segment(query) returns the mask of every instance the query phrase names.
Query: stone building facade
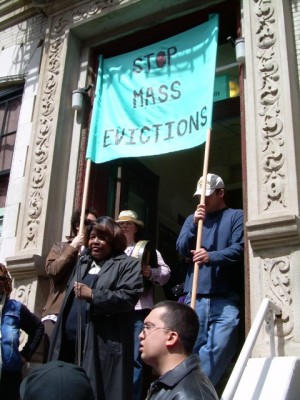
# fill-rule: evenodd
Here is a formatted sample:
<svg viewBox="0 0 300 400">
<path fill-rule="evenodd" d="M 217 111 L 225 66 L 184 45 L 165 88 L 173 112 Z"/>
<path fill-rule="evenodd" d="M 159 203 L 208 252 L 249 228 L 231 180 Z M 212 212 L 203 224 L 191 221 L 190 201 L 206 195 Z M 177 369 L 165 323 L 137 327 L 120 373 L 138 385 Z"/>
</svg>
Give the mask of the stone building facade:
<svg viewBox="0 0 300 400">
<path fill-rule="evenodd" d="M 82 154 L 83 140 L 89 129 L 84 113 L 72 111 L 72 90 L 84 87 L 95 79 L 91 56 L 98 46 L 111 44 L 148 27 L 155 27 L 158 22 L 175 20 L 184 15 L 224 6 L 225 1 L 215 0 L 200 1 L 190 0 L 122 0 L 80 1 L 22 0 L 0 2 L 0 94 L 13 85 L 23 84 L 23 93 L 5 202 L 0 252 L 0 259 L 7 264 L 14 279 L 14 295 L 39 314 L 47 292 L 47 279 L 44 272 L 45 258 L 52 243 L 68 233 L 70 216 L 74 207 L 74 198 L 81 197 L 78 188 L 84 174 L 85 162 Z M 248 330 L 264 297 L 268 297 L 282 309 L 282 318 L 278 324 L 278 355 L 300 355 L 300 274 L 300 235 L 299 231 L 300 199 L 299 139 L 300 123 L 299 91 L 300 75 L 300 0 L 244 0 L 236 3 L 240 13 L 239 30 L 232 33 L 245 38 L 245 63 L 239 67 L 242 177 L 243 205 L 245 212 L 245 230 L 247 238 L 245 272 L 245 329 Z M 262 330 L 253 354 L 260 356 L 268 355 L 268 335 Z"/>
</svg>

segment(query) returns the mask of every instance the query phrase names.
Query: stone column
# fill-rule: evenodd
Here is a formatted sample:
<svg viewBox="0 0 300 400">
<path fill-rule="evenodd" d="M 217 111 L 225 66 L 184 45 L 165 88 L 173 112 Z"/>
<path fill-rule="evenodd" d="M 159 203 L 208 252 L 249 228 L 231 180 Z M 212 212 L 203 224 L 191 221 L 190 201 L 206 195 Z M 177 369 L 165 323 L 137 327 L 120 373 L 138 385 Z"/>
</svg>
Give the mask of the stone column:
<svg viewBox="0 0 300 400">
<path fill-rule="evenodd" d="M 299 105 L 298 80 L 296 69 L 296 62 L 290 5 L 289 1 L 275 0 L 243 0 L 243 33 L 246 49 L 245 78 L 246 159 L 247 189 L 247 210 L 246 223 L 249 247 L 251 322 L 254 319 L 263 298 L 268 297 L 282 309 L 282 317 L 277 330 L 279 355 L 300 355 L 300 316 L 299 312 L 300 294 L 300 246 L 299 223 Z M 255 348 L 254 356 L 269 356 L 268 337 L 263 327 Z"/>
<path fill-rule="evenodd" d="M 103 9 L 116 4 L 116 2 L 89 2 L 85 1 L 73 8 L 61 5 L 58 10 L 56 4 L 49 17 L 38 80 L 38 90 L 35 101 L 30 140 L 26 157 L 26 167 L 23 178 L 23 184 L 24 190 L 21 201 L 14 206 L 18 210 L 15 215 L 16 223 L 14 234 L 14 251 L 10 253 L 15 255 L 6 257 L 6 262 L 15 280 L 15 288 L 14 297 L 19 298 L 19 288 L 23 287 L 22 291 L 27 293 L 25 304 L 32 304 L 31 309 L 39 315 L 47 297 L 48 293 L 47 281 L 44 269 L 45 259 L 53 243 L 61 239 L 65 213 L 66 197 L 69 188 L 71 179 L 75 188 L 77 170 L 70 179 L 69 170 L 70 158 L 74 166 L 78 161 L 78 155 L 81 141 L 77 140 L 77 149 L 73 147 L 74 113 L 71 106 L 72 102 L 72 91 L 77 88 L 80 74 L 87 79 L 88 64 L 85 71 L 80 63 L 81 49 L 81 40 L 71 32 L 75 26 L 86 21 L 101 13 Z M 9 189 L 13 192 L 16 187 L 13 186 Z M 68 206 L 73 203 L 68 199 Z M 2 241 L 4 247 L 6 238 Z"/>
</svg>

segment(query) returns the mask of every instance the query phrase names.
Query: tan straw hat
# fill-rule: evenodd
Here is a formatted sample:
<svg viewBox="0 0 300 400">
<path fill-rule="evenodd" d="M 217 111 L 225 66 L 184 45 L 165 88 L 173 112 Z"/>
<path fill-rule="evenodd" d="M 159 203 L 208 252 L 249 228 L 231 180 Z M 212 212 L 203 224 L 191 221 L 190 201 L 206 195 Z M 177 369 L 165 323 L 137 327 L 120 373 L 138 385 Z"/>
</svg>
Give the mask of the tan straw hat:
<svg viewBox="0 0 300 400">
<path fill-rule="evenodd" d="M 142 227 L 144 227 L 144 222 L 140 220 L 138 220 L 138 216 L 137 213 L 131 210 L 123 210 L 125 211 L 121 211 L 116 221 L 117 223 L 124 222 L 132 222 Z"/>
</svg>

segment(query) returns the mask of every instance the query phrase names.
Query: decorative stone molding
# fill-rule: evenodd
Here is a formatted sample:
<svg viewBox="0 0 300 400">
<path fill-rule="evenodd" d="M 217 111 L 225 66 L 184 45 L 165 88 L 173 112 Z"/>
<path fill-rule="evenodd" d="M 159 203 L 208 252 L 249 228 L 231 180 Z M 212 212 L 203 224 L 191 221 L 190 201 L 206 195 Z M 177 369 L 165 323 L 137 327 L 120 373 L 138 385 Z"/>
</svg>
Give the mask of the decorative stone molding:
<svg viewBox="0 0 300 400">
<path fill-rule="evenodd" d="M 274 3 L 268 0 L 253 0 L 256 5 L 255 13 L 257 18 L 256 41 L 257 47 L 256 56 L 258 60 L 258 64 L 257 68 L 259 84 L 258 85 L 258 112 L 259 126 L 262 171 L 263 175 L 262 183 L 264 191 L 263 210 L 268 211 L 286 209 L 285 190 L 286 170 L 284 150 L 285 141 L 283 133 L 284 129 L 282 117 L 282 109 L 280 87 L 281 74 L 278 61 L 280 50 L 277 39 L 276 32 L 276 16 Z"/>
<path fill-rule="evenodd" d="M 31 283 L 24 285 L 26 284 L 21 285 L 13 290 L 12 295 L 12 297 L 16 300 L 20 301 L 22 303 L 27 305 L 29 303 L 29 299 L 32 288 L 32 283 L 30 282 Z"/>
<path fill-rule="evenodd" d="M 299 190 L 293 188 L 298 183 L 297 168 L 298 138 L 294 114 L 298 100 L 293 94 L 292 86 L 293 59 L 288 56 L 292 43 L 290 36 L 291 26 L 287 1 L 275 0 L 253 0 L 243 2 L 244 34 L 246 44 L 245 97 L 247 180 L 247 217 L 246 226 L 249 254 L 250 301 L 251 319 L 253 310 L 258 309 L 263 298 L 267 297 L 282 310 L 282 315 L 276 318 L 275 329 L 277 336 L 277 350 L 280 355 L 291 354 L 293 346 L 297 347 L 299 343 L 299 320 L 296 312 L 298 299 L 298 283 L 294 278 L 299 261 L 300 234 L 299 213 Z M 261 335 L 256 346 L 256 355 L 268 354 L 267 343 L 270 337 Z M 275 318 L 270 314 L 269 318 Z"/>
<path fill-rule="evenodd" d="M 300 224 L 299 217 L 294 215 L 284 215 L 279 217 L 265 218 L 262 220 L 251 220 L 246 223 L 248 235 L 248 239 L 250 240 L 252 248 L 256 251 L 266 249 L 275 248 L 279 246 L 283 246 L 300 245 Z"/>
<path fill-rule="evenodd" d="M 46 15 L 50 16 L 54 13 L 58 13 L 62 10 L 64 10 L 69 7 L 82 10 L 86 10 L 86 5 L 79 4 L 84 1 L 68 0 L 57 1 L 53 0 L 32 0 L 32 4 L 37 9 L 42 11 Z M 100 1 L 88 2 L 89 5 L 94 9 L 100 8 L 101 12 L 105 6 L 108 7 L 111 5 L 119 4 L 121 1 L 111 0 L 104 0 Z"/>
<path fill-rule="evenodd" d="M 70 25 L 91 17 L 101 13 L 104 8 L 115 6 L 122 2 L 118 0 L 108 0 L 106 1 L 95 1 L 63 13 L 54 19 L 50 29 L 49 43 L 49 47 L 44 55 L 47 59 L 43 91 L 41 98 L 39 114 L 39 123 L 37 127 L 37 133 L 34 143 L 33 160 L 29 182 L 30 186 L 28 190 L 27 200 L 28 204 L 26 208 L 27 212 L 24 224 L 24 234 L 22 237 L 21 249 L 30 250 L 36 248 L 39 232 L 40 219 L 42 211 L 44 198 L 48 196 L 45 186 L 46 179 L 50 165 L 49 160 L 49 152 L 54 151 L 49 146 L 50 138 L 56 128 L 57 118 L 57 106 L 60 94 L 58 88 L 64 69 L 63 51 L 66 44 L 65 37 Z"/>
<path fill-rule="evenodd" d="M 8 269 L 13 279 L 13 290 L 11 294 L 11 297 L 23 303 L 34 313 L 40 317 L 42 309 L 44 305 L 49 291 L 48 280 L 44 267 L 45 263 L 45 258 L 37 255 L 18 255 L 20 256 L 8 257 L 6 260 Z"/>
<path fill-rule="evenodd" d="M 39 12 L 33 5 L 31 0 L 9 0 L 5 1 L 0 1 L 0 25 L 2 30 L 9 28 L 35 15 L 39 14 Z"/>
<path fill-rule="evenodd" d="M 37 269 L 41 271 L 43 270 L 44 261 L 43 257 L 36 256 L 11 257 L 7 258 L 7 267 L 13 279 L 13 289 L 10 298 L 17 300 L 26 305 L 30 311 L 34 313 L 38 316 L 40 315 L 40 311 L 41 305 L 39 303 L 39 296 L 37 296 Z M 21 331 L 20 340 L 20 346 L 23 347 L 27 340 L 27 334 L 23 331 Z"/>
<path fill-rule="evenodd" d="M 30 302 L 30 294 L 32 291 L 32 296 L 36 297 L 35 296 L 36 292 L 33 288 L 33 286 L 32 282 L 28 282 L 30 283 L 20 285 L 16 288 L 14 288 L 11 294 L 11 298 L 12 298 L 19 301 L 23 304 L 27 305 L 27 308 Z M 24 331 L 21 331 L 20 340 L 20 345 L 23 346 L 25 345 L 27 338 L 27 336 Z M 14 284 L 15 286 L 15 281 Z"/>
<path fill-rule="evenodd" d="M 291 333 L 294 325 L 294 319 L 291 306 L 292 300 L 290 270 L 290 261 L 288 257 L 280 257 L 272 259 L 268 258 L 263 261 L 263 265 L 265 273 L 264 278 L 265 292 L 268 298 L 276 305 L 281 308 L 282 312 L 280 324 L 277 325 L 276 334 L 281 337 L 292 337 Z"/>
</svg>

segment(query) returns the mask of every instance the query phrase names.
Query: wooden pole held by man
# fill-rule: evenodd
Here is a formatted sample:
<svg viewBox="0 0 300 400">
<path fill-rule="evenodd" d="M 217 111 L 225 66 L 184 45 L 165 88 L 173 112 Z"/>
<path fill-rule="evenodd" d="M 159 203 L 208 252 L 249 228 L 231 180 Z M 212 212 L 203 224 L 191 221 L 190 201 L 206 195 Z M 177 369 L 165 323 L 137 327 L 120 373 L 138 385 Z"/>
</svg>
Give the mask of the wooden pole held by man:
<svg viewBox="0 0 300 400">
<path fill-rule="evenodd" d="M 204 161 L 202 177 L 202 182 L 201 191 L 200 204 L 205 204 L 205 196 L 207 176 L 209 156 L 210 146 L 211 132 L 211 128 L 208 128 L 207 133 L 206 142 L 205 146 Z M 191 300 L 191 306 L 194 310 L 195 308 L 197 294 L 197 290 L 199 273 L 199 264 L 194 262 L 194 270 L 192 287 Z M 199 220 L 197 233 L 196 250 L 201 249 L 202 238 L 203 224 L 203 220 Z"/>
</svg>

